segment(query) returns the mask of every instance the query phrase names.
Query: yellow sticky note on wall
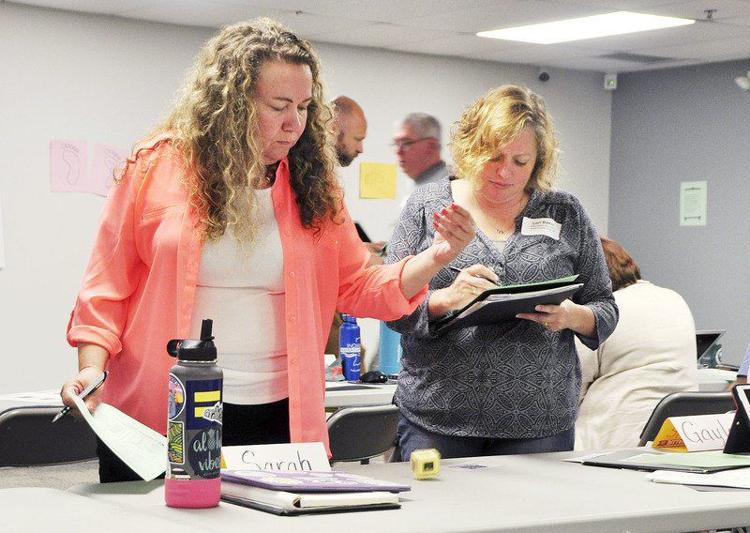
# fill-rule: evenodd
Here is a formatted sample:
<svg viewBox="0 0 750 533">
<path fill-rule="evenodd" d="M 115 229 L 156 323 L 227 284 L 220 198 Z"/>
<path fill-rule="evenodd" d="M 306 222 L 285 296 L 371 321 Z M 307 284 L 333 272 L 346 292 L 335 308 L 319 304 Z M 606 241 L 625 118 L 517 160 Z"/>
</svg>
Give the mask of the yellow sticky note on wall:
<svg viewBox="0 0 750 533">
<path fill-rule="evenodd" d="M 397 170 L 395 164 L 379 163 L 366 163 L 364 162 L 359 164 L 360 182 L 360 198 L 379 199 L 395 199 L 396 193 L 396 182 Z"/>
</svg>

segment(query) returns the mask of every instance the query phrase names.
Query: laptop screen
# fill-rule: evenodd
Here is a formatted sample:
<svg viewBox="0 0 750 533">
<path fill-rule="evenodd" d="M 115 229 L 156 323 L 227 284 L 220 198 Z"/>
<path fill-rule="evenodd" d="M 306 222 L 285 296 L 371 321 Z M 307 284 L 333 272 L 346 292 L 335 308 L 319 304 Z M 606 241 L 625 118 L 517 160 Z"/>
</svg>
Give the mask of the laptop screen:
<svg viewBox="0 0 750 533">
<path fill-rule="evenodd" d="M 696 332 L 697 358 L 700 359 L 718 340 L 725 332 L 725 330 L 700 330 Z"/>
</svg>

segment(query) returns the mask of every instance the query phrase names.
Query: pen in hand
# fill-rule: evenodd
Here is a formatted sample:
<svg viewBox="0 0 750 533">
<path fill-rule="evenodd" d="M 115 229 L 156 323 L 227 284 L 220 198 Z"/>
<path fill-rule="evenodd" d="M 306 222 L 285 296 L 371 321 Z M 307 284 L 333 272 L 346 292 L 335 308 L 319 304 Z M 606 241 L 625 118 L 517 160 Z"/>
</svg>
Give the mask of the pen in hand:
<svg viewBox="0 0 750 533">
<path fill-rule="evenodd" d="M 107 371 L 103 371 L 101 375 L 94 381 L 81 391 L 77 396 L 83 400 L 84 400 L 91 394 L 99 388 L 104 382 L 107 376 Z M 53 418 L 52 423 L 57 421 L 64 416 L 71 410 L 71 406 L 66 406 Z"/>
<path fill-rule="evenodd" d="M 459 268 L 454 266 L 449 266 L 449 269 L 458 273 L 461 273 L 462 271 L 463 270 Z M 498 287 L 502 286 L 498 283 L 494 282 L 490 280 L 486 280 L 489 281 Z"/>
</svg>

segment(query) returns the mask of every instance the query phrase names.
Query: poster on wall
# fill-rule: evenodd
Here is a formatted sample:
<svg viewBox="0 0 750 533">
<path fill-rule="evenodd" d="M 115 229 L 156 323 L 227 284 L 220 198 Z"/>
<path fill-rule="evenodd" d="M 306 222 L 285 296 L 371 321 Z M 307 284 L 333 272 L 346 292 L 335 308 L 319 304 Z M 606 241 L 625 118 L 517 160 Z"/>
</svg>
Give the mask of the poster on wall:
<svg viewBox="0 0 750 533">
<path fill-rule="evenodd" d="M 5 262 L 4 241 L 4 232 L 3 221 L 2 202 L 2 198 L 0 195 L 0 270 L 5 268 Z"/>
<path fill-rule="evenodd" d="M 50 188 L 52 192 L 71 192 L 92 193 L 105 197 L 113 184 L 115 178 L 124 167 L 127 156 L 126 152 L 114 146 L 97 143 L 93 144 L 90 169 L 89 165 L 89 149 L 85 141 L 58 139 L 49 141 Z"/>
<path fill-rule="evenodd" d="M 4 239 L 5 231 L 3 228 L 3 199 L 0 195 L 0 270 L 5 269 L 5 243 Z"/>
<path fill-rule="evenodd" d="M 679 212 L 680 220 L 680 226 L 706 226 L 707 222 L 707 181 L 692 181 L 690 182 L 681 182 L 680 187 L 680 208 Z"/>
<path fill-rule="evenodd" d="M 115 179 L 123 169 L 127 157 L 127 153 L 112 145 L 95 144 L 91 171 L 89 175 L 91 184 L 89 191 L 102 196 L 106 196 Z"/>
<path fill-rule="evenodd" d="M 50 184 L 52 192 L 88 192 L 87 169 L 87 146 L 85 141 L 63 140 L 50 140 L 49 148 Z"/>
</svg>

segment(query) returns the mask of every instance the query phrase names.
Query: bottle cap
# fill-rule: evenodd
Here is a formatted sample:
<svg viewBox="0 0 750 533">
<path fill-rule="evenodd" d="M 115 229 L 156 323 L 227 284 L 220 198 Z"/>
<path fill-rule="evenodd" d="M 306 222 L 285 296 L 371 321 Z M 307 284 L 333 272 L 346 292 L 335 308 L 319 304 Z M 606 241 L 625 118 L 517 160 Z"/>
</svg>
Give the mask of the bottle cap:
<svg viewBox="0 0 750 533">
<path fill-rule="evenodd" d="M 212 333 L 212 319 L 205 319 L 202 321 L 201 334 L 200 340 L 190 339 L 174 339 L 169 341 L 167 345 L 167 352 L 172 356 L 185 361 L 213 361 L 217 359 L 217 352 Z"/>
<path fill-rule="evenodd" d="M 356 317 L 346 314 L 342 313 L 341 318 L 342 318 L 342 322 L 352 323 L 356 324 Z"/>
</svg>

